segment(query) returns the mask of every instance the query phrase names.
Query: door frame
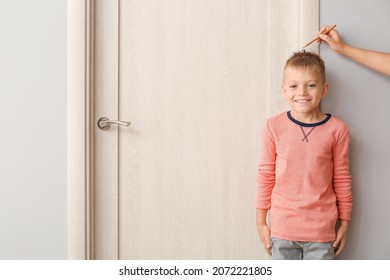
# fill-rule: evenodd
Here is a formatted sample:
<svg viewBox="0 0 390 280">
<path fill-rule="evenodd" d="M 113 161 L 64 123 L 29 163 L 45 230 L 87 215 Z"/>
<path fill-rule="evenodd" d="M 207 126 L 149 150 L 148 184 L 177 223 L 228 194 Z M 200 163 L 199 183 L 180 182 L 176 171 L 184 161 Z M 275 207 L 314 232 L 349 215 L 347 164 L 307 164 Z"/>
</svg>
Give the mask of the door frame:
<svg viewBox="0 0 390 280">
<path fill-rule="evenodd" d="M 94 0 L 68 0 L 68 40 L 67 47 L 68 61 L 67 78 L 68 132 L 67 170 L 68 222 L 68 259 L 78 259 L 82 260 L 93 259 L 93 223 L 94 219 L 93 211 L 94 151 L 94 112 L 94 27 Z"/>
<path fill-rule="evenodd" d="M 94 259 L 94 131 L 96 127 L 94 112 L 94 75 L 95 71 L 94 60 L 95 8 L 95 0 L 68 0 L 68 68 L 67 72 L 68 128 L 67 176 L 68 198 L 68 259 Z M 282 70 L 285 60 L 292 52 L 298 50 L 317 33 L 319 26 L 319 0 L 258 0 L 266 1 L 268 6 L 266 43 L 268 52 L 268 60 L 264 66 L 268 68 L 266 82 L 262 89 L 269 93 L 267 97 L 268 116 L 275 114 L 288 108 L 285 102 L 281 99 L 280 90 Z M 280 7 L 289 8 L 287 16 L 281 16 Z M 313 44 L 307 49 L 318 53 L 318 46 Z"/>
</svg>

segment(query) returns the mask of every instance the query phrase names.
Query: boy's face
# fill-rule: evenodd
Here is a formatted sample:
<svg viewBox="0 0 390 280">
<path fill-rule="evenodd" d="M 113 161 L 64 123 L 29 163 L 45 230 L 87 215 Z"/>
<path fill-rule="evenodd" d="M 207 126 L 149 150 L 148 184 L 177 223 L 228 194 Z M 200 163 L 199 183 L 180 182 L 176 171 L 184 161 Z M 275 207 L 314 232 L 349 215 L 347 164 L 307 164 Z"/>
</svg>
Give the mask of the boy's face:
<svg viewBox="0 0 390 280">
<path fill-rule="evenodd" d="M 317 71 L 309 70 L 302 68 L 297 68 L 287 67 L 284 72 L 284 76 L 282 88 L 284 97 L 292 108 L 293 116 L 301 115 L 307 117 L 316 117 L 320 113 L 319 106 L 320 102 L 327 94 L 328 88 L 328 84 L 323 81 L 321 75 Z"/>
</svg>

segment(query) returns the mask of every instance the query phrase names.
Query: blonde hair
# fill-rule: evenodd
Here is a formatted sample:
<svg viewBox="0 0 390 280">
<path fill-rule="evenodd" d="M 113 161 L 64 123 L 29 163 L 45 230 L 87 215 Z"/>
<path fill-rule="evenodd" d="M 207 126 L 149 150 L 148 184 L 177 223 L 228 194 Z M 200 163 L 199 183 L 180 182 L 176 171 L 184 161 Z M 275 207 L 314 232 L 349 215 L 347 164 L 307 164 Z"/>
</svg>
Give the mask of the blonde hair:
<svg viewBox="0 0 390 280">
<path fill-rule="evenodd" d="M 298 51 L 293 53 L 293 54 L 286 62 L 284 69 L 285 70 L 290 67 L 293 68 L 299 68 L 311 71 L 315 71 L 319 73 L 324 83 L 326 81 L 325 72 L 325 64 L 323 60 L 322 60 L 320 56 L 314 53 L 305 51 L 306 50 L 301 50 L 303 51 Z"/>
</svg>

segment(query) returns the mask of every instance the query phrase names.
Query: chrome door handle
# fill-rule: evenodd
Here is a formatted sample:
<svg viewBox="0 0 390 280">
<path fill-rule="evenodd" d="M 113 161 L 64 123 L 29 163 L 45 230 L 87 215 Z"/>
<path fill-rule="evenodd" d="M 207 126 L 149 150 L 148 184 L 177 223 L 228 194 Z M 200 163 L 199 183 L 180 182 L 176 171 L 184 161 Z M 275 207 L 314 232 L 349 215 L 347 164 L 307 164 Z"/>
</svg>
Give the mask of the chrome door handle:
<svg viewBox="0 0 390 280">
<path fill-rule="evenodd" d="M 97 123 L 98 127 L 102 130 L 106 130 L 110 129 L 111 125 L 114 124 L 125 126 L 127 127 L 131 125 L 131 122 L 122 121 L 116 120 L 110 120 L 109 118 L 105 117 L 101 117 L 98 121 Z"/>
</svg>

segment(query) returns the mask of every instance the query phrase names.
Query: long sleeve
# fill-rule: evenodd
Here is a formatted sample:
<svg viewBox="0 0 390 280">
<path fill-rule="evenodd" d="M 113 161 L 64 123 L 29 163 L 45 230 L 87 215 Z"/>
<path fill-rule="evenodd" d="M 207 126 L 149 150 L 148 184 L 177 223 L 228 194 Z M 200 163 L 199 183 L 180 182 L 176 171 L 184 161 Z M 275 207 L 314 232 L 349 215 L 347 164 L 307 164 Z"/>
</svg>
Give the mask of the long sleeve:
<svg viewBox="0 0 390 280">
<path fill-rule="evenodd" d="M 333 179 L 333 187 L 336 197 L 336 204 L 337 206 L 339 219 L 344 220 L 351 220 L 352 204 L 352 199 L 351 178 L 349 166 L 349 148 L 350 140 L 349 131 L 347 128 L 342 136 L 341 134 L 339 141 L 336 144 L 334 148 L 333 155 L 334 172 Z"/>
<path fill-rule="evenodd" d="M 260 157 L 260 161 L 258 167 L 257 186 L 256 207 L 259 209 L 269 209 L 272 190 L 275 184 L 275 170 L 276 150 L 275 143 L 271 133 L 268 126 L 268 121 L 264 127 L 262 136 L 262 140 Z"/>
</svg>

